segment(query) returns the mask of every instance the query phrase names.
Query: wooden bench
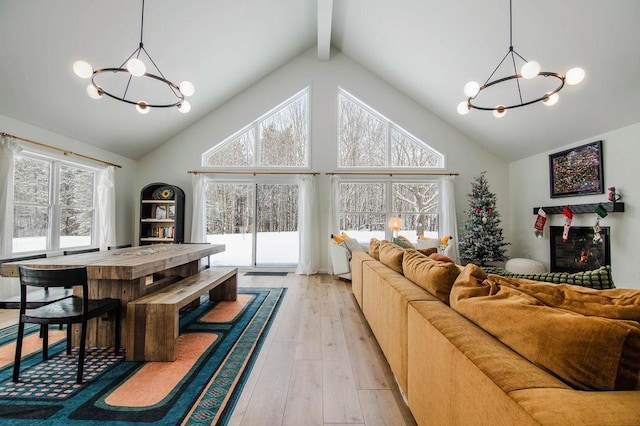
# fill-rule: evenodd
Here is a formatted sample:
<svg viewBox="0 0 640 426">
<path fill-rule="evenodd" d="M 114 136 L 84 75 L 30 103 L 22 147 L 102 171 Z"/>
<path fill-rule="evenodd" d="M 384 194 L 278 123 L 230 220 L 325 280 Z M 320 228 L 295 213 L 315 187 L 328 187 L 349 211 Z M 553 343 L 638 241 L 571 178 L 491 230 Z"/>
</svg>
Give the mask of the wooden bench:
<svg viewBox="0 0 640 426">
<path fill-rule="evenodd" d="M 237 297 L 237 268 L 217 267 L 204 270 L 128 303 L 127 308 L 127 361 L 176 361 L 176 340 L 179 334 L 179 310 L 190 304 L 197 304 L 201 295 L 208 291 L 210 300 L 217 301 L 235 301 Z"/>
</svg>

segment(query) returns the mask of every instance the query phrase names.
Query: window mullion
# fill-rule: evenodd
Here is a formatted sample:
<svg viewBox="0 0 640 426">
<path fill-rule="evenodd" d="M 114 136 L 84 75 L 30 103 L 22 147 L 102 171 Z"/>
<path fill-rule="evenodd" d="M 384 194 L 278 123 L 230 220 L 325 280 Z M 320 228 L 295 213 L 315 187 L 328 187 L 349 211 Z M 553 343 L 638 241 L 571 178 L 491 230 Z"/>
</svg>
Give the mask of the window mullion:
<svg viewBox="0 0 640 426">
<path fill-rule="evenodd" d="M 47 248 L 50 250 L 56 250 L 60 248 L 60 214 L 61 216 L 60 207 L 60 163 L 54 161 L 52 162 L 50 184 L 50 207 L 48 240 Z"/>
</svg>

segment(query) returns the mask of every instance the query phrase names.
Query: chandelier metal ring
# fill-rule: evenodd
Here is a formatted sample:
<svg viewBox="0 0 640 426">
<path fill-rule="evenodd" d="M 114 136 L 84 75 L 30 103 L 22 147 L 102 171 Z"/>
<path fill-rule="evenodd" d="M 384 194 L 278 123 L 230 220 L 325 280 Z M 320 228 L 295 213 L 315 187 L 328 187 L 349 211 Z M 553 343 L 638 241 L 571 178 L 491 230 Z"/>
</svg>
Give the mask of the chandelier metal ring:
<svg viewBox="0 0 640 426">
<path fill-rule="evenodd" d="M 557 78 L 560 82 L 559 86 L 554 90 L 546 93 L 542 96 L 533 100 L 516 104 L 500 107 L 503 109 L 512 109 L 529 105 L 545 100 L 554 94 L 559 92 L 565 86 L 565 77 L 557 73 L 551 72 L 539 72 L 538 76 Z M 474 98 L 469 97 L 467 102 L 469 107 L 480 110 L 491 111 L 497 110 L 498 108 L 494 106 L 490 107 L 484 107 L 477 105 L 475 105 L 471 102 L 478 97 L 481 92 L 489 87 L 515 79 L 523 78 L 521 74 L 517 74 L 506 77 L 487 83 L 480 87 L 478 94 Z"/>
<path fill-rule="evenodd" d="M 98 75 L 109 72 L 118 73 L 125 73 L 130 75 L 130 71 L 125 68 L 102 68 L 94 71 L 91 80 L 92 85 L 97 89 L 99 93 L 103 94 L 117 100 L 134 105 L 138 105 L 141 101 L 135 101 L 126 99 L 126 91 L 122 97 L 113 94 L 106 90 L 101 86 L 96 83 L 95 79 Z M 174 103 L 158 104 L 147 104 L 147 107 L 162 108 L 175 107 L 180 105 L 185 99 L 184 95 L 180 92 L 180 88 L 174 83 L 162 77 L 146 72 L 138 78 L 151 78 L 159 81 L 167 85 L 172 91 L 178 100 Z"/>
</svg>

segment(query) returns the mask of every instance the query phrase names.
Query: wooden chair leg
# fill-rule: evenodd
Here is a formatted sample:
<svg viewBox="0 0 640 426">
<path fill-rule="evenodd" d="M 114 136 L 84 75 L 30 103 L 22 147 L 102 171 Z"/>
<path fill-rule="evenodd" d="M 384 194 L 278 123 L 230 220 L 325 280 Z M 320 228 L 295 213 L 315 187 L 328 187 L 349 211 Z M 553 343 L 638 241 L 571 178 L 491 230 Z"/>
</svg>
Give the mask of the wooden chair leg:
<svg viewBox="0 0 640 426">
<path fill-rule="evenodd" d="M 81 336 L 79 349 L 78 362 L 77 384 L 82 384 L 84 364 L 85 352 L 86 337 L 87 331 L 87 325 L 86 321 L 81 324 Z"/>
<path fill-rule="evenodd" d="M 13 370 L 13 381 L 17 383 L 19 381 L 19 377 L 21 360 L 22 347 L 24 332 L 24 328 L 25 328 L 24 324 L 20 319 L 18 327 L 15 356 Z"/>
</svg>

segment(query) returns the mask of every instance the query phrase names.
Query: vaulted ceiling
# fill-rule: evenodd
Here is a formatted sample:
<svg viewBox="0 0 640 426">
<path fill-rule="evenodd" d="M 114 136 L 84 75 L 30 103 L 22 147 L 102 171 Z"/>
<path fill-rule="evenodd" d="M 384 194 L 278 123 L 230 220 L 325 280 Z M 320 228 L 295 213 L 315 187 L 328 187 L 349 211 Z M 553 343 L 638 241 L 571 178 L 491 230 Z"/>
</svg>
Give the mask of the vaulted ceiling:
<svg viewBox="0 0 640 426">
<path fill-rule="evenodd" d="M 485 81 L 509 48 L 509 2 L 505 0 L 339 0 L 147 0 L 145 7 L 144 45 L 168 79 L 189 79 L 197 86 L 189 115 L 170 109 L 155 110 L 144 116 L 119 102 L 107 100 L 91 101 L 84 91 L 87 81 L 78 79 L 70 69 L 75 60 L 84 59 L 96 67 L 116 67 L 137 47 L 140 36 L 140 1 L 130 0 L 1 0 L 0 5 L 0 114 L 136 159 L 160 145 L 277 68 L 311 47 L 317 47 L 319 60 L 330 60 L 329 45 L 340 50 L 508 162 L 587 138 L 640 121 L 640 30 L 637 24 L 640 13 L 639 0 L 513 0 L 513 46 L 523 57 L 541 62 L 543 71 L 566 72 L 570 67 L 582 66 L 588 74 L 583 84 L 563 88 L 559 102 L 553 108 L 538 104 L 510 111 L 505 118 L 496 119 L 489 112 L 473 111 L 463 117 L 457 114 L 456 105 L 465 99 L 461 89 L 468 80 Z"/>
</svg>

